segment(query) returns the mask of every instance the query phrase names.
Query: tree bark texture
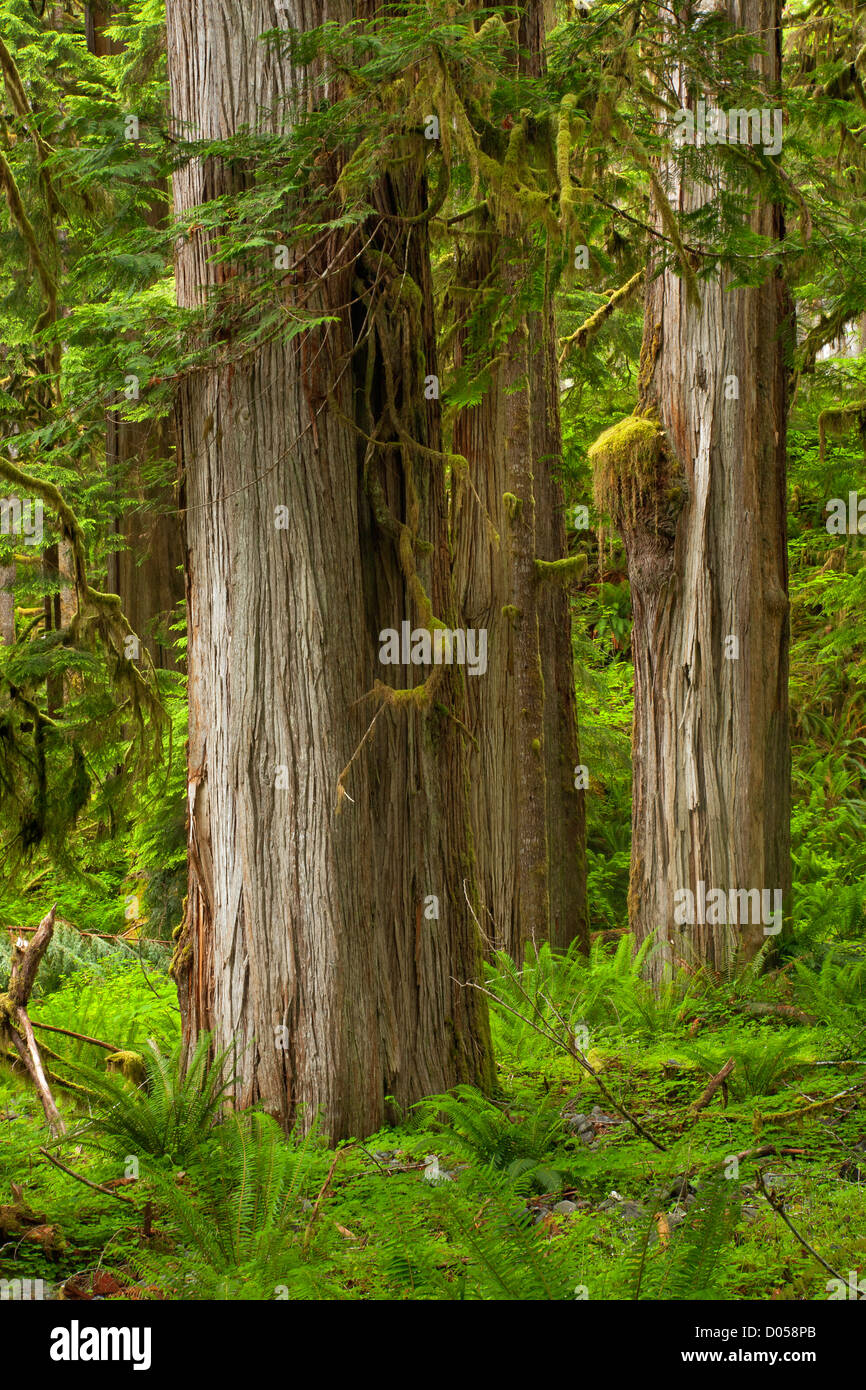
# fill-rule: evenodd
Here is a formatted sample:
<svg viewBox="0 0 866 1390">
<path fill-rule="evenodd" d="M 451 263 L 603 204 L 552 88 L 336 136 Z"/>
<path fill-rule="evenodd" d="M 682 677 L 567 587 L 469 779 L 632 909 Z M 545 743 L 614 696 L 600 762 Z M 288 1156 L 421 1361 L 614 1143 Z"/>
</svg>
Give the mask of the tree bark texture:
<svg viewBox="0 0 866 1390">
<path fill-rule="evenodd" d="M 786 533 L 786 370 L 784 346 L 789 307 L 782 278 L 772 274 L 760 288 L 730 289 L 731 276 L 723 270 L 700 284 L 701 307 L 689 303 L 684 280 L 670 269 L 648 277 L 639 413 L 657 416 L 666 432 L 671 455 L 659 474 L 659 489 L 618 518 L 627 546 L 634 611 L 633 645 L 635 670 L 633 841 L 629 902 L 631 924 L 639 940 L 656 931 L 662 945 L 650 970 L 658 977 L 679 960 L 702 964 L 724 974 L 767 942 L 764 920 L 742 922 L 675 922 L 675 896 L 679 889 L 695 893 L 695 916 L 701 889 L 781 891 L 787 912 L 790 892 L 790 757 L 787 683 L 789 636 Z M 760 65 L 772 85 L 780 77 L 779 12 L 773 0 L 752 0 L 728 7 L 730 20 L 769 39 Z M 670 165 L 661 171 L 674 210 L 698 207 L 707 190 L 680 185 Z M 775 240 L 784 234 L 779 209 L 763 203 L 753 213 L 752 227 Z M 681 105 L 693 101 L 683 89 Z"/>
<path fill-rule="evenodd" d="M 176 960 L 186 1040 L 211 1029 L 215 1048 L 232 1050 L 239 1105 L 264 1100 L 286 1125 L 318 1110 L 331 1137 L 369 1134 L 386 1119 L 386 1095 L 402 1110 L 421 1095 L 464 1081 L 487 1084 L 491 1076 L 484 998 L 465 984 L 479 973 L 479 941 L 465 898 L 474 894 L 464 735 L 459 726 L 460 681 L 444 679 L 432 708 L 382 706 L 369 697 L 376 681 L 403 688 L 414 676 L 379 665 L 379 630 L 418 618 L 398 550 L 380 517 L 411 522 L 430 544 L 418 556 L 418 575 L 440 617 L 451 605 L 443 470 L 426 463 L 411 476 L 396 449 L 368 458 L 352 423 L 359 399 L 351 353 L 360 327 L 349 310 L 363 262 L 353 266 L 336 231 L 308 258 L 306 285 L 319 272 L 308 307 L 338 320 L 288 343 L 273 342 L 242 362 L 196 374 L 181 388 L 178 447 L 185 475 L 190 699 L 189 778 L 189 898 Z M 346 7 L 168 0 L 168 47 L 173 116 L 178 129 L 209 139 L 228 137 L 242 126 L 275 130 L 299 82 L 286 57 L 258 41 L 263 30 L 349 20 Z M 213 159 L 191 162 L 174 177 L 178 214 L 237 188 L 244 171 Z M 177 254 L 178 302 L 196 306 L 218 276 L 204 232 L 194 231 Z M 430 300 L 426 250 L 418 238 L 391 242 L 390 253 Z M 422 402 L 415 412 L 436 448 L 436 420 Z M 397 388 L 421 398 L 424 376 Z M 380 483 L 375 509 L 370 500 L 369 477 Z M 402 189 L 390 184 L 380 196 L 399 199 Z M 396 307 L 394 333 L 407 327 Z"/>
<path fill-rule="evenodd" d="M 569 598 L 560 586 L 539 583 L 534 561 L 565 558 L 558 379 L 553 308 L 549 302 L 518 314 L 511 337 L 490 370 L 483 400 L 458 414 L 454 431 L 454 449 L 468 459 L 472 489 L 461 492 L 455 510 L 455 554 L 460 600 L 468 623 L 487 626 L 490 657 L 485 684 L 470 692 L 471 727 L 478 743 L 473 762 L 473 822 L 485 923 L 491 939 L 520 961 L 526 942 L 547 940 L 562 949 L 575 940 L 588 949 L 586 894 L 584 792 L 574 787 L 574 768 L 579 761 Z M 520 294 L 521 268 L 532 253 L 517 234 L 506 237 L 481 220 L 468 249 L 458 254 L 458 293 L 476 315 L 488 312 L 477 301 L 494 266 L 499 266 L 512 304 Z M 544 70 L 544 36 L 551 19 L 546 5 L 534 2 L 522 12 L 519 35 L 524 71 L 537 76 Z M 469 340 L 464 332 L 457 344 L 457 366 L 465 363 Z"/>
</svg>

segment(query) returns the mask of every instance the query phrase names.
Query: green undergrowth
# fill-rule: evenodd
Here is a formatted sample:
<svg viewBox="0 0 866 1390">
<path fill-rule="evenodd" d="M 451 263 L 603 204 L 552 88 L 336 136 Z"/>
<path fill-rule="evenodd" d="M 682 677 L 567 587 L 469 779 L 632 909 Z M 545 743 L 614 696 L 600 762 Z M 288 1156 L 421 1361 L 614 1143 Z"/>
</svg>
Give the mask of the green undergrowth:
<svg viewBox="0 0 866 1390">
<path fill-rule="evenodd" d="M 57 1088 L 69 1133 L 51 1144 L 34 1096 L 7 1069 L 0 1083 L 0 1278 L 43 1278 L 47 1292 L 100 1290 L 108 1298 L 413 1300 L 828 1299 L 832 1279 L 804 1242 L 846 1280 L 864 1266 L 866 1009 L 859 991 L 841 989 L 832 1020 L 811 1012 L 826 994 L 832 971 L 850 972 L 852 963 L 748 972 L 726 987 L 684 976 L 655 998 L 641 977 L 641 958 L 627 936 L 614 948 L 595 945 L 590 961 L 543 950 L 520 972 L 503 956 L 489 970 L 499 1089 L 487 1097 L 468 1087 L 420 1102 L 398 1127 L 333 1149 L 316 1124 L 287 1138 L 267 1114 L 225 1112 L 221 1102 L 229 1075 L 227 1058 L 208 1068 L 203 1046 L 182 1075 L 169 981 L 160 968 L 118 967 L 89 992 L 82 970 L 34 1006 L 34 1018 L 93 1035 L 110 1022 L 113 1044 L 139 1059 L 140 1072 L 112 1063 L 94 1046 L 55 1034 L 56 1072 L 79 1089 Z M 708 1082 L 732 1058 L 734 1068 L 704 1108 L 694 1109 Z M 110 1012 L 97 1018 L 87 1000 L 98 995 Z M 802 1240 L 787 1226 L 769 1200 L 785 1210 Z M 78 1178 L 49 1163 L 46 1148 Z"/>
</svg>

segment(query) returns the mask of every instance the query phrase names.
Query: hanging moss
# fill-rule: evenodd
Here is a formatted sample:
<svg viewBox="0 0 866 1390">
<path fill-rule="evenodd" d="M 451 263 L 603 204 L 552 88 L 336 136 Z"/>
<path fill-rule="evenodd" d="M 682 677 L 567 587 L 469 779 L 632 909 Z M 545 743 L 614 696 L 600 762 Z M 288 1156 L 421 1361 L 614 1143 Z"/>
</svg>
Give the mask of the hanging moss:
<svg viewBox="0 0 866 1390">
<path fill-rule="evenodd" d="M 631 415 L 604 432 L 589 449 L 588 456 L 593 467 L 595 500 L 599 510 L 608 513 L 619 526 L 624 520 L 634 526 L 640 514 L 652 509 L 658 522 L 659 501 L 675 501 L 679 488 L 671 487 L 677 472 L 664 431 L 656 417 Z"/>
<path fill-rule="evenodd" d="M 827 436 L 844 437 L 852 428 L 857 427 L 866 448 L 866 400 L 845 407 L 829 409 L 820 413 L 818 420 L 820 461 L 824 462 Z"/>
</svg>

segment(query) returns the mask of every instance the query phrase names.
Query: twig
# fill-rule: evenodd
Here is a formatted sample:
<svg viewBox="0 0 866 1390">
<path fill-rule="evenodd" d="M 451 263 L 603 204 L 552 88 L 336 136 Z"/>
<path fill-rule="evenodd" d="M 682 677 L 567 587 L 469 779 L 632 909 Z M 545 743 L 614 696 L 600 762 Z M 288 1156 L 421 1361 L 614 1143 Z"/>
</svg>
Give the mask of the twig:
<svg viewBox="0 0 866 1390">
<path fill-rule="evenodd" d="M 561 1038 L 546 1025 L 538 1025 L 503 1000 L 496 994 L 475 982 L 460 982 L 452 977 L 453 982 L 461 987 L 471 987 L 486 995 L 529 1026 L 540 1035 L 565 1050 L 596 1083 L 599 1089 L 611 1106 L 631 1124 L 639 1134 L 649 1142 L 660 1152 L 667 1152 L 666 1147 L 651 1134 L 621 1103 L 616 1100 L 600 1078 L 596 1071 L 574 1044 Z M 532 1007 L 532 1002 L 515 975 L 514 980 L 519 991 Z M 553 1011 L 568 1031 L 568 1023 L 563 1020 L 549 1000 L 540 995 Z"/>
<path fill-rule="evenodd" d="M 32 1026 L 38 1029 L 55 1032 L 104 1049 L 110 1052 L 118 1052 L 122 1049 L 111 1044 L 55 1025 L 50 1025 L 32 1020 Z"/>
<path fill-rule="evenodd" d="M 304 1235 L 303 1248 L 304 1254 L 307 1251 L 312 1234 L 313 1226 L 337 1165 L 341 1158 L 353 1145 L 349 1143 L 338 1149 L 331 1164 L 324 1182 L 318 1194 Z"/>
<path fill-rule="evenodd" d="M 570 1054 L 595 1081 L 604 1096 L 615 1109 L 634 1126 L 637 1131 L 660 1152 L 667 1152 L 666 1147 L 656 1140 L 622 1104 L 616 1100 L 582 1052 L 572 1042 L 566 1044 Z M 539 991 L 539 996 L 553 1012 L 570 1037 L 571 1031 L 568 1021 L 564 1019 L 549 998 Z M 552 1037 L 557 1037 L 551 1030 Z"/>
<path fill-rule="evenodd" d="M 342 803 L 344 799 L 352 801 L 352 799 L 345 790 L 344 781 L 353 763 L 361 751 L 367 739 L 371 733 L 380 715 L 385 707 L 384 702 L 376 712 L 361 740 L 348 762 L 339 775 L 337 782 L 337 798 L 335 806 L 335 813 L 339 814 L 342 809 Z"/>
<path fill-rule="evenodd" d="M 480 936 L 488 948 L 493 952 L 496 948 L 495 941 L 493 941 L 485 934 L 469 898 L 467 886 L 467 880 L 464 878 L 462 882 L 463 886 L 464 896 L 471 915 L 474 921 Z"/>
<path fill-rule="evenodd" d="M 711 1080 L 702 1094 L 691 1108 L 694 1115 L 709 1104 L 719 1087 L 724 1085 L 727 1078 L 735 1068 L 735 1059 L 731 1058 L 724 1066 Z"/>
<path fill-rule="evenodd" d="M 756 1176 L 762 1192 L 772 1208 L 782 1219 L 805 1249 L 835 1278 L 844 1283 L 837 1271 L 827 1263 L 807 1241 L 791 1222 L 780 1199 L 768 1191 L 765 1183 L 763 1170 L 759 1169 Z"/>
<path fill-rule="evenodd" d="M 125 1198 L 112 1189 L 93 1182 L 70 1168 L 54 1156 L 45 1148 L 40 1146 L 39 1151 L 50 1163 L 65 1173 L 93 1190 L 105 1195 L 109 1195 L 128 1205 L 134 1205 L 129 1198 Z"/>
</svg>

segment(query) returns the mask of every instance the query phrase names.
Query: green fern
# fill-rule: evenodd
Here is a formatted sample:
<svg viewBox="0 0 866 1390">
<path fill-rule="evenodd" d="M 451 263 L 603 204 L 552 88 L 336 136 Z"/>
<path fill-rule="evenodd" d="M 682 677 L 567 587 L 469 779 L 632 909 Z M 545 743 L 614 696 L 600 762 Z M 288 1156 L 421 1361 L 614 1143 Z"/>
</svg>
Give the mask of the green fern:
<svg viewBox="0 0 866 1390">
<path fill-rule="evenodd" d="M 306 1234 L 314 1204 L 303 1198 L 315 1157 L 315 1127 L 297 1145 L 287 1140 L 273 1117 L 253 1111 L 231 1115 L 215 1129 L 207 1153 L 200 1156 L 180 1185 L 172 1173 L 156 1172 L 154 1181 L 159 1200 L 177 1237 L 176 1249 L 168 1259 L 157 1259 L 160 1277 L 175 1287 L 175 1295 L 188 1299 L 245 1300 L 295 1299 L 325 1296 L 324 1256 L 308 1245 Z M 143 1261 L 141 1272 L 148 1275 L 148 1260 Z"/>
<path fill-rule="evenodd" d="M 523 1111 L 507 1107 L 485 1096 L 474 1087 L 463 1084 L 450 1093 L 427 1098 L 414 1107 L 421 1118 L 431 1124 L 444 1115 L 448 1122 L 448 1143 L 458 1154 L 493 1170 L 506 1173 L 517 1185 L 543 1192 L 555 1190 L 562 1185 L 562 1173 L 556 1162 L 558 1155 L 567 1166 L 568 1156 L 563 1153 L 564 1129 L 559 1107 L 550 1101 L 535 1101 Z"/>
<path fill-rule="evenodd" d="M 656 1219 L 654 1211 L 640 1244 L 631 1252 L 626 1261 L 629 1296 L 632 1300 L 701 1300 L 719 1298 L 722 1271 L 721 1254 L 733 1235 L 739 1214 L 739 1205 L 733 1185 L 721 1175 L 715 1175 L 702 1184 L 684 1222 L 673 1234 L 665 1251 L 650 1246 Z"/>
<path fill-rule="evenodd" d="M 733 1095 L 739 1099 L 773 1094 L 791 1070 L 804 1061 L 802 1036 L 798 1032 L 789 1030 L 774 1032 L 766 1028 L 756 1028 L 739 1034 L 733 1043 L 724 1038 L 684 1043 L 682 1049 L 686 1055 L 694 1059 L 708 1077 L 715 1076 L 730 1057 L 734 1057 L 735 1067 L 729 1079 L 729 1085 Z"/>
<path fill-rule="evenodd" d="M 77 1064 L 75 1068 L 96 1109 L 87 1131 L 88 1146 L 114 1156 L 147 1156 L 181 1166 L 191 1161 L 209 1136 L 234 1079 L 225 1073 L 228 1050 L 210 1061 L 210 1037 L 202 1033 L 185 1068 L 180 1046 L 166 1055 L 151 1040 L 143 1057 L 144 1081 L 134 1088 L 126 1079 Z"/>
</svg>

